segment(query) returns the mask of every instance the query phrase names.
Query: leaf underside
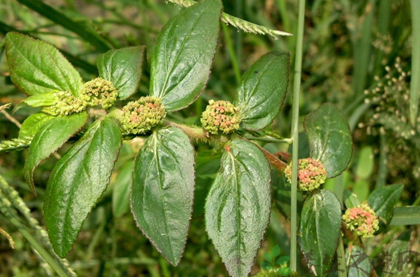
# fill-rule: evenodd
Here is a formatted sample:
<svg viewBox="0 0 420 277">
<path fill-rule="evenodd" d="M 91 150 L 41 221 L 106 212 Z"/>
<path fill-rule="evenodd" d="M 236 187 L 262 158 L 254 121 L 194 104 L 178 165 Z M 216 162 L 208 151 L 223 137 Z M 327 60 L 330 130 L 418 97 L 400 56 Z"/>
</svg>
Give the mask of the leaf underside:
<svg viewBox="0 0 420 277">
<path fill-rule="evenodd" d="M 186 242 L 192 211 L 194 192 L 194 181 L 195 177 L 194 166 L 194 149 L 187 135 L 181 129 L 170 127 L 153 133 L 145 143 L 135 160 L 131 193 L 131 210 L 138 226 L 143 233 L 171 264 L 177 265 L 182 257 Z"/>
<path fill-rule="evenodd" d="M 242 140 L 233 140 L 221 157 L 221 168 L 211 188 L 206 201 L 205 210 L 206 229 L 224 263 L 230 275 L 236 277 L 249 275 L 252 265 L 269 221 L 271 202 L 271 173 L 269 165 L 263 153 L 252 143 Z"/>
</svg>

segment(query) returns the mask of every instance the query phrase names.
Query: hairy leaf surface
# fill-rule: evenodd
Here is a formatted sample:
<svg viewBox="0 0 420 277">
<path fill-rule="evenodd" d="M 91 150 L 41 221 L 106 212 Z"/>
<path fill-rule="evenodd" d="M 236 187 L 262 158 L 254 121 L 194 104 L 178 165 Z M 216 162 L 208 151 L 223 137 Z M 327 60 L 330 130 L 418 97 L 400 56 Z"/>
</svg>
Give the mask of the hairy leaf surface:
<svg viewBox="0 0 420 277">
<path fill-rule="evenodd" d="M 114 164 L 118 156 L 122 141 L 122 137 L 119 125 L 112 119 L 107 117 L 92 124 L 83 136 L 58 162 L 54 168 L 48 183 L 45 197 L 44 210 L 44 215 L 48 233 L 55 251 L 60 257 L 65 257 L 70 250 L 82 226 L 84 221 L 108 185 Z"/>
<path fill-rule="evenodd" d="M 143 146 L 136 159 L 134 168 L 131 195 L 131 209 L 138 226 L 145 235 L 170 263 L 177 266 L 182 256 L 186 242 L 192 211 L 194 192 L 194 149 L 188 137 L 181 129 L 170 127 L 153 133 Z"/>
<path fill-rule="evenodd" d="M 204 0 L 182 11 L 175 17 L 168 22 L 162 30 L 158 38 L 154 51 L 151 63 L 151 95 L 158 97 L 163 98 L 163 103 L 167 111 L 178 110 L 191 104 L 199 95 L 204 89 L 207 81 L 209 77 L 211 65 L 215 54 L 220 26 L 220 20 L 222 5 L 220 0 Z"/>
<path fill-rule="evenodd" d="M 206 200 L 205 211 L 206 229 L 229 272 L 233 277 L 247 276 L 251 270 L 255 256 L 259 248 L 269 220 L 271 201 L 271 173 L 269 165 L 264 155 L 257 146 L 244 140 L 234 140 L 227 146 L 221 160 L 221 169 L 216 178 Z"/>
</svg>

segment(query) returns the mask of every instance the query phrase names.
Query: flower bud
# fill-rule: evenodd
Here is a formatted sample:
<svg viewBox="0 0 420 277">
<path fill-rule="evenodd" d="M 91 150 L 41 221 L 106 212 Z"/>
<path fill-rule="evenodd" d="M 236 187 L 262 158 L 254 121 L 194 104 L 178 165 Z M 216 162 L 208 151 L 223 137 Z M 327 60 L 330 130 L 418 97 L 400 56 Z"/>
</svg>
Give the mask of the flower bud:
<svg viewBox="0 0 420 277">
<path fill-rule="evenodd" d="M 132 101 L 126 104 L 123 108 L 123 114 L 122 125 L 126 131 L 126 133 L 133 134 L 145 134 L 151 130 L 154 127 L 162 123 L 165 116 L 166 116 L 166 112 L 162 104 L 162 99 L 151 96 L 146 97 L 142 97 L 136 101 Z"/>
<path fill-rule="evenodd" d="M 373 210 L 366 204 L 361 205 L 353 208 L 347 209 L 345 213 L 342 217 L 346 226 L 349 230 L 354 231 L 360 236 L 367 238 L 369 237 L 373 237 L 373 235 L 379 228 L 379 222 L 378 218 Z"/>
<path fill-rule="evenodd" d="M 312 191 L 318 188 L 326 181 L 327 173 L 322 163 L 316 160 L 309 158 L 305 159 L 300 159 L 298 162 L 299 166 L 298 173 L 298 186 L 300 190 L 305 191 Z M 291 184 L 292 182 L 292 168 L 291 164 L 287 166 L 284 172 L 286 177 Z"/>
<path fill-rule="evenodd" d="M 202 115 L 201 120 L 202 125 L 205 130 L 212 134 L 216 135 L 220 132 L 225 134 L 229 134 L 239 129 L 240 120 L 239 111 L 234 105 L 227 101 L 218 101 L 210 100 L 208 105 Z"/>
<path fill-rule="evenodd" d="M 99 105 L 106 109 L 110 108 L 114 104 L 117 99 L 117 91 L 111 82 L 106 80 L 99 77 L 88 82 L 84 84 L 81 92 L 80 97 L 86 106 L 95 106 Z"/>
<path fill-rule="evenodd" d="M 52 114 L 57 115 L 69 115 L 75 113 L 79 113 L 85 110 L 86 107 L 83 101 L 73 96 L 70 92 L 64 91 L 61 91 L 54 93 L 54 99 L 53 103 L 48 109 Z"/>
</svg>

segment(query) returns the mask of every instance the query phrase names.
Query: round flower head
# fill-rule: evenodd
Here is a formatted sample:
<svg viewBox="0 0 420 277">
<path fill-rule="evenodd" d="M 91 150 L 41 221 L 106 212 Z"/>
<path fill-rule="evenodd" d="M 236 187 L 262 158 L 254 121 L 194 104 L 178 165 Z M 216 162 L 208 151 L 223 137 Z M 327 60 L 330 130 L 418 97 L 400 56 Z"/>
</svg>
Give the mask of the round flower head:
<svg viewBox="0 0 420 277">
<path fill-rule="evenodd" d="M 85 103 L 87 105 L 91 106 L 95 106 L 99 105 L 106 109 L 110 108 L 115 102 L 117 98 L 117 92 L 115 88 L 111 82 L 100 78 L 96 78 L 84 84 L 81 92 L 80 97 Z"/>
<path fill-rule="evenodd" d="M 239 129 L 240 119 L 238 108 L 234 106 L 234 105 L 227 101 L 218 101 L 210 100 L 208 105 L 202 115 L 201 120 L 202 125 L 205 130 L 212 134 L 216 135 L 220 132 L 225 134 L 229 134 Z"/>
<path fill-rule="evenodd" d="M 165 116 L 166 116 L 166 112 L 162 104 L 161 99 L 155 97 L 150 96 L 146 97 L 141 97 L 139 100 L 130 102 L 125 105 L 122 110 L 124 115 L 122 120 L 122 124 L 128 134 L 144 134 L 150 131 L 154 127 L 162 123 Z"/>
<path fill-rule="evenodd" d="M 298 173 L 298 187 L 303 191 L 312 191 L 318 188 L 326 181 L 327 173 L 322 163 L 316 160 L 309 158 L 305 159 L 300 159 L 298 162 L 299 166 Z M 286 177 L 291 184 L 292 182 L 292 168 L 291 164 L 287 166 L 284 172 Z"/>
<path fill-rule="evenodd" d="M 54 99 L 53 104 L 49 107 L 46 109 L 52 112 L 52 114 L 57 115 L 69 115 L 74 113 L 78 113 L 84 111 L 86 107 L 83 101 L 75 97 L 70 93 L 66 91 L 61 91 L 54 93 Z"/>
<path fill-rule="evenodd" d="M 373 210 L 366 204 L 361 205 L 353 208 L 347 209 L 345 213 L 342 217 L 348 229 L 357 233 L 357 235 L 364 237 L 373 237 L 373 235 L 379 228 L 379 222 L 378 218 Z"/>
</svg>

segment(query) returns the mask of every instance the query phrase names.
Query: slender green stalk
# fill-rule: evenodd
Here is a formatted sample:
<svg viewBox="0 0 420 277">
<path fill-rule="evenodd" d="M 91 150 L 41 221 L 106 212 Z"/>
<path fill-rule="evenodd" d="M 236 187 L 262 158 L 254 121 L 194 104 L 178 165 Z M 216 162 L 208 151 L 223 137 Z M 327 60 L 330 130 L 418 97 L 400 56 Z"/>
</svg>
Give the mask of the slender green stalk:
<svg viewBox="0 0 420 277">
<path fill-rule="evenodd" d="M 64 269 L 44 248 L 32 235 L 26 227 L 18 220 L 17 215 L 10 209 L 11 203 L 7 200 L 5 195 L 0 191 L 0 210 L 8 219 L 19 231 L 29 242 L 31 245 L 44 259 L 56 272 L 59 276 L 64 277 L 69 277 Z"/>
<path fill-rule="evenodd" d="M 231 59 L 233 69 L 235 74 L 235 78 L 238 85 L 240 83 L 241 75 L 239 67 L 238 61 L 232 41 L 230 37 L 229 30 L 226 25 L 222 25 L 223 32 L 228 52 Z"/>
<path fill-rule="evenodd" d="M 415 125 L 417 118 L 419 102 L 420 90 L 420 0 L 411 0 L 412 22 L 412 34 L 413 38 L 412 49 L 412 60 L 411 58 L 412 66 L 412 77 L 410 87 L 410 121 L 413 127 Z"/>
<path fill-rule="evenodd" d="M 299 125 L 299 102 L 301 81 L 301 77 L 303 49 L 304 22 L 305 4 L 305 0 L 299 0 L 299 8 L 298 25 L 296 49 L 295 68 L 294 74 L 293 97 L 292 126 L 293 149 L 292 168 L 292 177 L 291 200 L 291 252 L 290 250 L 291 260 L 290 264 L 292 272 L 297 270 L 297 181 L 298 169 Z"/>
<path fill-rule="evenodd" d="M 380 151 L 379 162 L 379 166 L 376 184 L 376 188 L 382 187 L 386 185 L 387 167 L 387 154 L 386 147 L 387 145 L 386 134 L 380 134 Z"/>
</svg>

